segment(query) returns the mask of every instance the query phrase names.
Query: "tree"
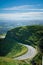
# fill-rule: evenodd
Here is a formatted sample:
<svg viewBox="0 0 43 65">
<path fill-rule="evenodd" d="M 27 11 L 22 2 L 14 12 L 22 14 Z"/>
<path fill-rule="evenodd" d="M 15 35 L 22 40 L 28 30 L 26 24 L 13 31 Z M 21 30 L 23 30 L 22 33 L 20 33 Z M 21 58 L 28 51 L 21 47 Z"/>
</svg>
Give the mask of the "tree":
<svg viewBox="0 0 43 65">
<path fill-rule="evenodd" d="M 38 46 L 41 53 L 42 55 L 43 53 L 43 39 L 42 37 L 39 41 L 39 42 Z"/>
</svg>

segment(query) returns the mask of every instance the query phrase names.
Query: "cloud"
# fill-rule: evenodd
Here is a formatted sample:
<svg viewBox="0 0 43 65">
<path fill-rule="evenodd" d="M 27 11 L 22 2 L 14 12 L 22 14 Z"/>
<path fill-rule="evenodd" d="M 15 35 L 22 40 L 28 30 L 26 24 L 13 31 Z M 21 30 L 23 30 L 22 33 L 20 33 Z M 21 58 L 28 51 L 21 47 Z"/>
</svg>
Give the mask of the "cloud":
<svg viewBox="0 0 43 65">
<path fill-rule="evenodd" d="M 43 20 L 43 12 L 27 12 L 23 13 L 12 13 L 6 14 L 8 13 L 3 14 L 5 13 L 1 14 L 0 15 L 0 20 L 17 20 L 15 21 L 22 20 Z"/>
<path fill-rule="evenodd" d="M 17 6 L 8 8 L 4 8 L 1 10 L 20 10 L 29 9 L 33 7 L 33 5 L 21 5 L 23 6 Z"/>
<path fill-rule="evenodd" d="M 43 8 L 40 8 L 41 5 L 39 4 L 35 5 L 26 5 L 16 6 L 8 8 L 4 8 L 0 10 L 19 10 L 19 11 L 23 10 L 28 11 L 26 10 L 30 11 L 28 10 L 37 11 L 43 11 Z"/>
</svg>

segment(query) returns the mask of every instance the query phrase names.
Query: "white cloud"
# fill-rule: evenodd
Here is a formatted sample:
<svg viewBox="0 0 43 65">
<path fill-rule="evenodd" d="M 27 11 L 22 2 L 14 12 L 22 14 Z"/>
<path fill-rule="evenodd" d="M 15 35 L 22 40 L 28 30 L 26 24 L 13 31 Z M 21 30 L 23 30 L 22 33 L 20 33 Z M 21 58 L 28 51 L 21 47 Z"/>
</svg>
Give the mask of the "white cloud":
<svg viewBox="0 0 43 65">
<path fill-rule="evenodd" d="M 0 20 L 18 20 L 16 21 L 21 20 L 43 20 L 43 12 L 27 12 L 23 13 L 12 13 L 6 14 L 8 13 L 4 14 L 0 14 Z"/>
<path fill-rule="evenodd" d="M 28 9 L 29 7 L 29 9 L 33 7 L 33 5 L 23 5 L 21 6 L 17 6 L 8 8 L 4 8 L 1 10 L 19 10 Z"/>
<path fill-rule="evenodd" d="M 37 5 L 25 5 L 17 6 L 8 8 L 4 8 L 1 10 L 27 10 L 25 11 L 30 10 L 39 11 L 43 11 L 43 7 L 41 10 L 40 6 L 42 5 L 39 4 Z"/>
</svg>

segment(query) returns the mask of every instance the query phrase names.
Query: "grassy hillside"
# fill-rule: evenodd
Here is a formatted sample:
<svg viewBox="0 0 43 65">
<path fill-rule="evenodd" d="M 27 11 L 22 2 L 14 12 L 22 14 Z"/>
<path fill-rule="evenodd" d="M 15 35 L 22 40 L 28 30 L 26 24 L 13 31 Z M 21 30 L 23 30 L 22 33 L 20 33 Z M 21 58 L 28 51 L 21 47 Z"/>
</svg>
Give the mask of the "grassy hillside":
<svg viewBox="0 0 43 65">
<path fill-rule="evenodd" d="M 12 57 L 12 58 L 23 54 L 27 52 L 27 48 L 25 46 L 18 44 L 18 41 L 17 43 L 14 39 L 14 41 L 10 40 L 3 40 L 3 43 L 2 40 L 0 40 L 1 41 L 0 46 L 0 56 Z"/>
<path fill-rule="evenodd" d="M 38 49 L 38 45 L 41 39 L 43 39 L 43 26 L 37 26 L 36 24 L 35 26 L 22 26 L 22 27 L 16 27 L 16 28 L 14 28 L 14 29 L 10 30 L 7 32 L 5 39 L 0 39 L 0 52 L 1 53 L 0 56 L 4 56 L 4 57 L 10 57 L 10 58 L 14 58 L 15 57 L 25 53 L 25 52 L 27 52 L 27 48 L 17 43 L 23 43 L 23 44 L 27 44 L 36 47 L 37 46 Z M 14 62 L 12 59 L 11 62 L 9 61 L 7 62 L 7 61 L 4 61 L 4 59 L 2 57 L 0 57 L 2 59 L 0 60 L 1 65 L 6 65 L 6 64 L 9 65 L 10 64 L 10 65 L 31 65 L 32 64 L 33 65 L 33 63 L 35 63 L 34 65 L 36 64 L 36 65 L 38 65 L 38 64 L 41 65 L 41 62 L 42 61 L 41 58 L 40 59 L 41 56 L 39 50 L 38 50 L 38 55 L 35 58 L 32 59 L 31 64 L 27 64 L 31 62 L 26 63 L 27 61 L 26 62 L 23 61 L 24 62 L 20 61 L 19 62 L 15 60 Z M 42 51 L 43 51 L 43 47 L 42 47 Z M 38 63 L 40 61 L 40 64 Z M 43 43 L 42 46 L 43 46 Z M 4 63 L 2 64 L 2 63 Z M 24 51 L 25 50 L 25 51 Z M 7 59 L 7 58 L 6 58 Z M 29 59 L 28 59 L 29 60 Z M 38 61 L 38 62 L 37 61 Z M 14 63 L 15 63 L 15 64 Z M 17 63 L 17 64 L 16 64 Z"/>
<path fill-rule="evenodd" d="M 26 44 L 32 45 L 34 45 L 32 44 L 37 45 L 37 43 L 43 36 L 43 26 L 21 26 L 23 27 L 18 27 L 7 32 L 6 39 L 13 39 L 14 41 L 14 39 L 19 42 Z"/>
</svg>

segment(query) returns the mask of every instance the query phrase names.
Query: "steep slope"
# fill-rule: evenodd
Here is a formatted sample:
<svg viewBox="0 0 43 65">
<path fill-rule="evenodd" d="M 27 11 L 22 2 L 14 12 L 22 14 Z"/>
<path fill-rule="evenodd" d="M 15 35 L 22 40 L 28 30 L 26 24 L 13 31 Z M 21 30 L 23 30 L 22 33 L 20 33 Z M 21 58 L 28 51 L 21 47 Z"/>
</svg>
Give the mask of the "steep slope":
<svg viewBox="0 0 43 65">
<path fill-rule="evenodd" d="M 19 42 L 15 41 L 15 39 L 8 38 L 10 39 L 0 39 L 0 56 L 9 57 L 13 57 L 11 58 L 19 56 L 27 52 L 27 47 L 24 46 L 17 43 Z M 13 42 L 13 40 L 14 40 L 14 41 Z"/>
<path fill-rule="evenodd" d="M 18 27 L 7 32 L 6 39 L 12 39 L 14 42 L 14 39 L 19 42 L 26 44 L 32 45 L 34 45 L 32 44 L 37 45 L 37 43 L 39 40 L 43 35 L 43 26 L 39 26 L 35 25 L 36 26 L 26 26 Z M 9 34 L 10 34 L 10 35 L 9 36 Z"/>
</svg>

